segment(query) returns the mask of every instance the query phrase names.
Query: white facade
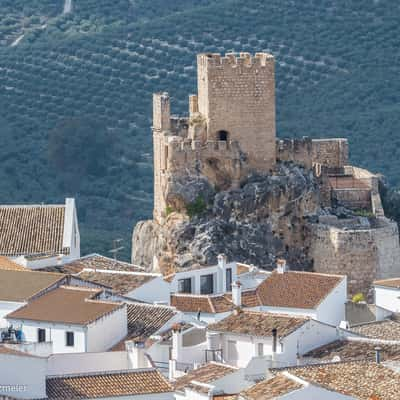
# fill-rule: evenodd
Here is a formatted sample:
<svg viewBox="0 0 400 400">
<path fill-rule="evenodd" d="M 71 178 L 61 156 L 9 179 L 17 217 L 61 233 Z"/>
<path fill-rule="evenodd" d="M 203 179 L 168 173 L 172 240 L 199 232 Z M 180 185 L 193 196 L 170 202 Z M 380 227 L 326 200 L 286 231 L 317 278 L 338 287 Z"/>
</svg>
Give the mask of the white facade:
<svg viewBox="0 0 400 400">
<path fill-rule="evenodd" d="M 12 312 L 25 305 L 27 303 L 25 302 L 20 302 L 4 301 L 0 300 L 0 328 L 4 328 L 8 327 L 8 323 L 6 319 L 5 318 L 6 315 Z"/>
<path fill-rule="evenodd" d="M 375 302 L 376 306 L 380 307 L 387 310 L 394 312 L 400 312 L 400 289 L 381 286 L 375 285 L 374 289 L 375 295 Z"/>
<path fill-rule="evenodd" d="M 46 398 L 46 373 L 47 359 L 36 357 L 20 355 L 0 354 L 0 397 L 3 395 L 23 399 L 42 398 Z"/>
<path fill-rule="evenodd" d="M 38 342 L 38 332 L 39 328 L 45 330 L 45 341 L 52 342 L 52 353 L 59 353 L 99 352 L 106 351 L 123 339 L 127 334 L 127 320 L 126 305 L 110 313 L 87 325 L 78 325 L 59 323 L 37 321 L 8 319 L 8 322 L 16 328 L 22 330 L 22 340 L 29 342 Z M 67 346 L 67 332 L 73 332 L 74 340 L 73 346 Z"/>
<path fill-rule="evenodd" d="M 237 264 L 233 262 L 228 264 L 226 261 L 226 257 L 221 254 L 218 258 L 218 265 L 186 271 L 181 271 L 175 274 L 171 282 L 170 287 L 171 293 L 175 293 L 180 292 L 179 287 L 179 281 L 185 279 L 190 279 L 191 283 L 191 294 L 206 294 L 201 292 L 201 277 L 209 275 L 212 275 L 213 279 L 213 289 L 212 293 L 205 293 L 208 294 L 222 294 L 230 291 L 230 289 L 227 285 L 227 270 L 230 270 L 231 274 L 231 282 L 234 282 L 237 278 Z"/>
<path fill-rule="evenodd" d="M 339 338 L 339 332 L 335 327 L 312 320 L 308 320 L 307 322 L 287 336 L 280 339 L 278 338 L 276 355 L 272 350 L 272 336 L 258 337 L 254 335 L 244 335 L 232 333 L 220 333 L 218 347 L 222 349 L 223 361 L 230 365 L 245 368 L 253 358 L 262 356 L 276 358 L 275 367 L 279 366 L 283 367 L 296 365 L 297 359 L 297 354 L 302 355 L 313 349 L 333 341 Z"/>
</svg>

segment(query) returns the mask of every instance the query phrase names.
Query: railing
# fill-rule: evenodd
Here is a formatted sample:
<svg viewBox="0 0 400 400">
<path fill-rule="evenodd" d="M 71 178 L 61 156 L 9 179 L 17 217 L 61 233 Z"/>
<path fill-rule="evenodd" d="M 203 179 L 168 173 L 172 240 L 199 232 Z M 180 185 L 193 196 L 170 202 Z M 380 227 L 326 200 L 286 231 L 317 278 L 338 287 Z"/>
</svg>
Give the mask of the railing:
<svg viewBox="0 0 400 400">
<path fill-rule="evenodd" d="M 169 364 L 168 362 L 154 361 L 153 362 L 154 367 L 162 371 L 168 371 L 169 369 Z"/>
<path fill-rule="evenodd" d="M 176 362 L 176 370 L 179 371 L 184 372 L 188 372 L 194 369 L 194 364 L 190 363 Z"/>
</svg>

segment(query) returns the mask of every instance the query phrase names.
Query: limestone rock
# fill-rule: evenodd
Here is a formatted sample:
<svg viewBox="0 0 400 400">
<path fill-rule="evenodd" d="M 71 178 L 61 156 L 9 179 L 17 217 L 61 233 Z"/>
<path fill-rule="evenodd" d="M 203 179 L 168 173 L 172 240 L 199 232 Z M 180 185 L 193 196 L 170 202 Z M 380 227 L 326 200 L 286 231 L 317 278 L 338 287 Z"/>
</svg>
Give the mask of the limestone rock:
<svg viewBox="0 0 400 400">
<path fill-rule="evenodd" d="M 306 255 L 309 247 L 307 231 L 307 218 L 319 212 L 319 194 L 318 187 L 310 171 L 291 164 L 281 163 L 273 175 L 253 175 L 240 188 L 221 191 L 215 194 L 202 178 L 190 179 L 186 182 L 174 182 L 177 194 L 185 202 L 194 200 L 200 192 L 208 205 L 207 211 L 190 219 L 184 216 L 182 212 L 172 212 L 162 226 L 152 221 L 141 222 L 136 226 L 133 236 L 133 254 L 132 261 L 157 269 L 157 263 L 160 270 L 183 268 L 197 264 L 216 264 L 218 254 L 225 253 L 229 259 L 258 265 L 267 268 L 271 266 L 277 256 L 286 257 L 293 267 L 307 265 Z"/>
</svg>

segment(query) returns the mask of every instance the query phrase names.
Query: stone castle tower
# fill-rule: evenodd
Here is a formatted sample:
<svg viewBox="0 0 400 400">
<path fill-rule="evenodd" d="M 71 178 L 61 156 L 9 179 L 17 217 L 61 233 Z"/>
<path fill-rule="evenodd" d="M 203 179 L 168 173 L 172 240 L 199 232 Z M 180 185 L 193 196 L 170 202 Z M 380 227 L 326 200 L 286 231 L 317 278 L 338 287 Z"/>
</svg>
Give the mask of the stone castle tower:
<svg viewBox="0 0 400 400">
<path fill-rule="evenodd" d="M 199 54 L 197 58 L 198 78 L 198 95 L 189 96 L 189 118 L 171 117 L 169 97 L 167 93 L 156 93 L 153 98 L 154 179 L 154 217 L 158 222 L 162 222 L 166 214 L 167 207 L 179 207 L 177 199 L 169 197 L 171 182 L 183 174 L 189 175 L 200 174 L 204 175 L 212 185 L 225 189 L 236 186 L 251 172 L 267 172 L 274 168 L 276 159 L 274 57 L 266 53 L 257 53 L 253 56 L 246 52 L 239 55 Z"/>
</svg>

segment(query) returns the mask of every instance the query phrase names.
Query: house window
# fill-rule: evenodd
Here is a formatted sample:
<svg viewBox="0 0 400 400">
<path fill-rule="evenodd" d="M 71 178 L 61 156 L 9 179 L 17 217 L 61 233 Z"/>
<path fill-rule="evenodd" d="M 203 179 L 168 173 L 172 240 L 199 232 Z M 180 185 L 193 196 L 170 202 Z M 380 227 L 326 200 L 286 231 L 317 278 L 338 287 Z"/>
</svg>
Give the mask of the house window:
<svg viewBox="0 0 400 400">
<path fill-rule="evenodd" d="M 210 275 L 204 275 L 200 277 L 200 293 L 203 294 L 211 294 L 214 292 L 213 287 L 213 274 L 208 274 Z"/>
<path fill-rule="evenodd" d="M 186 279 L 182 279 L 178 280 L 178 292 L 181 293 L 192 293 L 191 282 L 192 282 L 191 278 L 184 278 Z"/>
<path fill-rule="evenodd" d="M 227 268 L 226 271 L 226 291 L 228 292 L 232 290 L 232 270 L 231 268 Z"/>
<path fill-rule="evenodd" d="M 66 332 L 66 346 L 71 347 L 75 346 L 74 345 L 74 332 Z"/>
<path fill-rule="evenodd" d="M 46 331 L 47 330 L 40 328 L 38 330 L 38 342 L 41 343 L 46 341 Z"/>
<path fill-rule="evenodd" d="M 260 356 L 264 356 L 264 344 L 262 343 L 258 343 L 257 348 L 257 355 Z"/>
</svg>

